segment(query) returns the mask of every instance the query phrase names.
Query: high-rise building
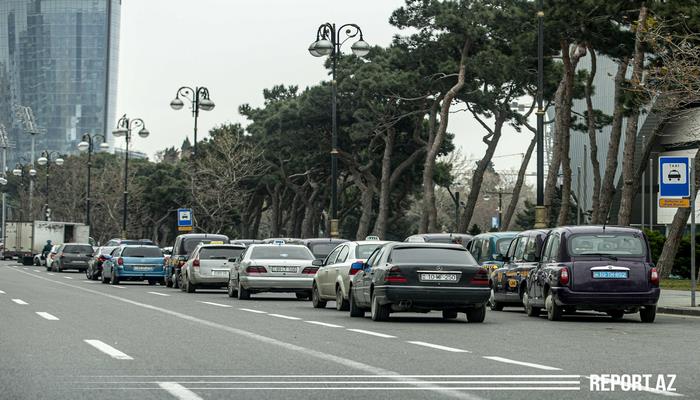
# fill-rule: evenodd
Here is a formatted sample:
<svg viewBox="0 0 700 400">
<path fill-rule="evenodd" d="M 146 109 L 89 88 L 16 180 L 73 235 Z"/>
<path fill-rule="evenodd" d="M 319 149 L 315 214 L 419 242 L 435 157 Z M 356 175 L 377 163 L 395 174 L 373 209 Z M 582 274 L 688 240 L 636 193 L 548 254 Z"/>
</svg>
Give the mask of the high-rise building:
<svg viewBox="0 0 700 400">
<path fill-rule="evenodd" d="M 111 130 L 115 117 L 121 0 L 0 0 L 0 123 L 5 126 L 13 149 L 9 152 L 8 165 L 22 158 L 29 162 L 31 137 L 35 136 L 37 152 L 47 149 L 64 154 L 75 153 L 83 132 L 106 134 L 108 142 L 112 145 Z"/>
</svg>

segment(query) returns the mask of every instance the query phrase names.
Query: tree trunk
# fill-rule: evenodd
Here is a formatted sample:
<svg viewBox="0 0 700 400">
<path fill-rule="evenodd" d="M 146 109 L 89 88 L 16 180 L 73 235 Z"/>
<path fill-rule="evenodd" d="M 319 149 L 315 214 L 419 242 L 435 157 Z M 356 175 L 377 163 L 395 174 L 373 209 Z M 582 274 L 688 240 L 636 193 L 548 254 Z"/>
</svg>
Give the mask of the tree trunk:
<svg viewBox="0 0 700 400">
<path fill-rule="evenodd" d="M 378 213 L 373 232 L 377 236 L 383 240 L 386 235 L 386 222 L 388 218 L 389 210 L 389 205 L 391 186 L 391 162 L 394 145 L 395 135 L 395 130 L 391 127 L 384 135 L 385 145 L 382 161 L 382 165 L 379 193 L 379 206 Z"/>
<path fill-rule="evenodd" d="M 623 182 L 621 202 L 618 223 L 620 225 L 630 225 L 633 203 L 636 193 L 636 173 L 635 166 L 636 144 L 640 111 L 641 104 L 633 107 L 632 111 L 627 120 L 627 127 L 625 135 L 625 146 L 623 152 L 623 167 L 622 176 Z M 643 66 L 645 54 L 643 47 L 643 33 L 646 29 L 647 9 L 643 4 L 640 10 L 636 33 L 632 76 L 630 84 L 633 88 L 638 87 L 641 82 L 643 70 Z"/>
<path fill-rule="evenodd" d="M 587 124 L 590 148 L 590 158 L 593 172 L 592 207 L 593 212 L 599 208 L 600 193 L 601 187 L 601 178 L 600 165 L 598 159 L 598 155 L 597 136 L 596 132 L 594 111 L 592 101 L 593 83 L 597 70 L 597 57 L 595 51 L 592 47 L 588 46 L 588 51 L 591 57 L 591 67 L 585 88 L 585 94 L 587 110 Z M 583 210 L 585 214 L 588 210 Z"/>
<path fill-rule="evenodd" d="M 438 96 L 433 103 L 430 110 L 428 122 L 428 139 L 425 145 L 426 152 L 432 147 L 435 140 L 435 133 L 438 122 L 437 116 L 440 108 L 440 104 L 444 96 Z M 424 233 L 428 232 L 429 220 L 429 213 L 426 207 L 430 207 L 424 201 L 421 205 L 421 219 L 419 229 L 419 233 Z M 427 154 L 426 156 L 426 163 L 427 161 Z"/>
<path fill-rule="evenodd" d="M 314 223 L 316 221 L 316 217 L 315 217 L 317 213 L 315 207 L 316 198 L 317 198 L 320 190 L 318 185 L 312 185 L 313 189 L 312 193 L 306 205 L 304 218 L 302 223 L 301 234 L 301 238 L 306 238 L 313 237 L 313 233 Z"/>
<path fill-rule="evenodd" d="M 441 147 L 446 134 L 449 118 L 449 113 L 452 102 L 464 85 L 465 81 L 467 56 L 470 46 L 470 41 L 466 40 L 462 47 L 457 81 L 448 91 L 442 100 L 440 110 L 440 119 L 433 144 L 427 149 L 423 175 L 423 218 L 428 215 L 427 227 L 427 231 L 434 232 L 437 230 L 436 223 L 437 217 L 437 213 L 435 205 L 434 180 L 433 178 L 437 155 Z"/>
<path fill-rule="evenodd" d="M 373 204 L 374 194 L 376 190 L 376 178 L 369 173 L 364 174 L 354 167 L 349 168 L 356 186 L 360 191 L 360 206 L 361 214 L 358 223 L 358 227 L 356 233 L 356 240 L 364 240 L 369 232 L 371 219 L 373 211 Z"/>
<path fill-rule="evenodd" d="M 551 219 L 552 204 L 556 191 L 556 187 L 561 161 L 561 133 L 555 128 L 552 137 L 552 152 L 545 185 L 543 204 L 545 212 L 545 222 L 549 227 Z M 555 94 L 555 97 L 560 97 L 562 93 L 565 89 L 563 80 L 559 85 Z"/>
<path fill-rule="evenodd" d="M 615 178 L 618 162 L 618 157 L 620 142 L 622 131 L 622 125 L 624 109 L 621 97 L 622 87 L 628 67 L 628 60 L 624 59 L 618 63 L 618 69 L 614 79 L 614 102 L 615 106 L 613 116 L 610 139 L 600 195 L 599 208 L 593 211 L 593 224 L 602 224 L 607 223 L 608 215 L 613 197 L 615 192 Z"/>
<path fill-rule="evenodd" d="M 516 182 L 514 186 L 510 202 L 503 216 L 502 229 L 500 230 L 508 230 L 519 200 L 520 200 L 520 194 L 525 178 L 526 170 L 537 142 L 537 136 L 535 135 L 531 141 L 521 163 Z"/>
</svg>

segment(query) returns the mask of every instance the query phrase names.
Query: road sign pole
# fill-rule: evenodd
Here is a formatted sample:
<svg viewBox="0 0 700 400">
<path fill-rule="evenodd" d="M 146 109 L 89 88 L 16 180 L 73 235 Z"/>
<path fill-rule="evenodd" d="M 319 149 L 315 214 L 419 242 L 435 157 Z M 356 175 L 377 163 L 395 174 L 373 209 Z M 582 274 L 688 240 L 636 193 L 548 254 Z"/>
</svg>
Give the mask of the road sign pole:
<svg viewBox="0 0 700 400">
<path fill-rule="evenodd" d="M 695 206 L 696 204 L 695 181 L 695 166 L 692 160 L 690 163 L 690 169 L 689 173 L 691 189 L 690 191 L 691 199 L 691 307 L 696 307 L 696 229 L 695 218 L 696 210 Z"/>
</svg>

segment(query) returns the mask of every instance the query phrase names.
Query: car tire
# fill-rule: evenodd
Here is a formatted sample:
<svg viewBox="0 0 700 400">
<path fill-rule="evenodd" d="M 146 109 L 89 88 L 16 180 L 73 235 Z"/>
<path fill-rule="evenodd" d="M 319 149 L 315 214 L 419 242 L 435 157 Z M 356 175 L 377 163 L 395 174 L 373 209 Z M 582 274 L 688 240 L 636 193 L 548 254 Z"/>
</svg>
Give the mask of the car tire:
<svg viewBox="0 0 700 400">
<path fill-rule="evenodd" d="M 88 267 L 89 268 L 84 271 L 85 273 L 87 281 L 88 280 L 92 280 L 92 276 L 91 269 Z"/>
<path fill-rule="evenodd" d="M 152 279 L 148 279 L 148 285 L 151 286 L 155 286 L 156 284 L 156 280 Z"/>
<path fill-rule="evenodd" d="M 390 304 L 380 305 L 378 298 L 373 292 L 371 300 L 371 319 L 374 321 L 385 321 L 389 319 L 390 311 Z"/>
<path fill-rule="evenodd" d="M 655 319 L 657 308 L 657 306 L 645 306 L 640 309 L 640 317 L 642 322 L 645 323 L 653 323 Z"/>
<path fill-rule="evenodd" d="M 456 319 L 458 315 L 458 312 L 455 310 L 442 310 L 442 318 L 445 319 Z"/>
<path fill-rule="evenodd" d="M 51 267 L 47 265 L 45 268 L 47 272 L 50 272 L 51 271 Z"/>
<path fill-rule="evenodd" d="M 523 302 L 525 310 L 527 316 L 534 317 L 539 317 L 539 316 L 541 312 L 541 308 L 539 307 L 535 307 L 530 304 L 529 297 L 529 296 L 526 290 L 523 296 Z"/>
<path fill-rule="evenodd" d="M 339 311 L 348 311 L 349 309 L 349 301 L 343 298 L 342 291 L 342 290 L 339 285 L 337 286 L 336 287 L 336 310 Z"/>
<path fill-rule="evenodd" d="M 238 283 L 238 299 L 241 300 L 250 300 L 251 296 L 251 295 L 250 291 L 242 287 L 240 280 Z"/>
<path fill-rule="evenodd" d="M 196 289 L 196 285 L 192 284 L 188 277 L 183 277 L 182 280 L 184 284 L 185 285 L 184 290 L 186 293 L 195 293 Z"/>
<path fill-rule="evenodd" d="M 172 278 L 173 282 L 173 287 L 176 288 L 181 288 L 182 284 L 182 274 L 174 273 L 173 274 Z"/>
<path fill-rule="evenodd" d="M 232 282 L 229 280 L 227 287 L 227 292 L 229 297 L 232 298 L 238 297 L 238 293 L 236 289 L 235 291 L 233 288 Z"/>
<path fill-rule="evenodd" d="M 491 290 L 491 294 L 489 300 L 489 306 L 491 310 L 496 311 L 502 311 L 504 307 L 505 306 L 501 303 L 495 300 L 495 293 L 493 289 L 493 287 Z"/>
<path fill-rule="evenodd" d="M 118 277 L 114 274 L 114 271 L 112 271 L 110 282 L 113 285 L 118 285 L 120 281 Z"/>
<path fill-rule="evenodd" d="M 609 310 L 611 311 L 607 311 L 607 313 L 613 320 L 618 321 L 623 319 L 624 315 L 624 310 Z"/>
<path fill-rule="evenodd" d="M 321 300 L 319 295 L 317 286 L 314 281 L 312 288 L 312 304 L 314 308 L 325 308 L 327 304 L 327 301 Z"/>
<path fill-rule="evenodd" d="M 172 288 L 173 286 L 173 282 L 169 276 L 164 278 L 165 286 L 168 288 Z"/>
<path fill-rule="evenodd" d="M 365 313 L 366 313 L 365 309 L 359 307 L 354 299 L 354 297 L 352 287 L 349 292 L 349 308 L 350 316 L 353 317 L 365 317 Z"/>
<path fill-rule="evenodd" d="M 111 278 L 105 277 L 104 270 L 102 276 L 101 280 L 103 284 L 106 284 L 110 283 Z"/>
<path fill-rule="evenodd" d="M 466 315 L 467 321 L 471 323 L 481 323 L 485 320 L 486 310 L 486 306 L 484 303 L 481 307 L 467 310 Z"/>
<path fill-rule="evenodd" d="M 547 296 L 545 300 L 545 304 L 547 311 L 547 316 L 550 321 L 557 321 L 561 320 L 563 313 L 563 307 L 556 305 L 554 300 L 551 291 Z"/>
</svg>

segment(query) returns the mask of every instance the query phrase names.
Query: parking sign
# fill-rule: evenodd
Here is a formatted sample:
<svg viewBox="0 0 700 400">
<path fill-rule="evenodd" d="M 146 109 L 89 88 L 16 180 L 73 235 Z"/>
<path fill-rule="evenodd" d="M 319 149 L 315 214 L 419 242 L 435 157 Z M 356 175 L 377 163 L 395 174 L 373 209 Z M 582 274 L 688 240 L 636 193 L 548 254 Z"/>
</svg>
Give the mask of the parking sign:
<svg viewBox="0 0 700 400">
<path fill-rule="evenodd" d="M 683 198 L 690 197 L 690 158 L 677 156 L 663 156 L 659 158 L 659 200 L 666 198 Z"/>
<path fill-rule="evenodd" d="M 192 210 L 188 208 L 181 208 L 177 210 L 178 216 L 178 227 L 192 227 Z"/>
</svg>

